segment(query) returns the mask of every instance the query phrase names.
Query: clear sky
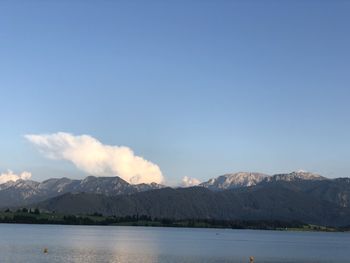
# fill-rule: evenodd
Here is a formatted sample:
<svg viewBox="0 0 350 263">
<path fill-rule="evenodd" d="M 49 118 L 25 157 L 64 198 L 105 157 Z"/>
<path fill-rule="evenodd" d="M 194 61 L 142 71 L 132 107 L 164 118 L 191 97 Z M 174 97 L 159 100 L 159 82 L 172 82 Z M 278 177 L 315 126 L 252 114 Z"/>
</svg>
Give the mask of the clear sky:
<svg viewBox="0 0 350 263">
<path fill-rule="evenodd" d="M 350 176 L 350 1 L 190 1 L 0 1 L 0 8 L 0 172 L 10 169 L 16 172 L 30 171 L 37 180 L 55 176 L 83 177 L 84 173 L 69 162 L 48 160 L 23 137 L 27 134 L 50 134 L 62 131 L 77 135 L 88 134 L 106 145 L 122 145 L 130 147 L 136 154 L 158 165 L 169 183 L 179 182 L 184 175 L 204 180 L 227 172 L 246 171 L 257 171 L 271 174 L 301 169 L 319 173 L 329 177 Z"/>
</svg>

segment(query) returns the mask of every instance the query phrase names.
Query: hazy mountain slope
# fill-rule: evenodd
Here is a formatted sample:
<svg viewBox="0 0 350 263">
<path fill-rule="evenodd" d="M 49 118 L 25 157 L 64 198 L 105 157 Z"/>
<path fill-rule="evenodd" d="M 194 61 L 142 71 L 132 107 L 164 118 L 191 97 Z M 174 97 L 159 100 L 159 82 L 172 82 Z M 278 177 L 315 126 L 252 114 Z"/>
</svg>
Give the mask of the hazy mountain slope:
<svg viewBox="0 0 350 263">
<path fill-rule="evenodd" d="M 105 214 L 122 216 L 133 215 L 149 215 L 153 217 L 164 218 L 226 218 L 227 210 L 232 210 L 235 206 L 234 204 L 228 207 L 226 198 L 207 189 L 198 187 L 184 188 L 177 189 L 167 188 L 129 195 L 110 197 L 99 195 L 83 194 L 68 194 L 48 200 L 40 204 L 40 207 L 53 211 L 68 213 L 86 213 L 99 212 Z M 97 206 L 95 200 L 99 200 Z"/>
<path fill-rule="evenodd" d="M 80 180 L 74 180 L 67 178 L 63 177 L 65 178 L 52 178 L 44 181 L 38 184 L 38 190 L 48 193 L 62 193 L 72 191 L 80 182 Z"/>
<path fill-rule="evenodd" d="M 44 201 L 39 206 L 43 209 L 65 213 L 89 213 L 98 212 L 108 215 L 126 216 L 139 214 L 153 217 L 183 219 L 193 218 L 238 219 L 255 219 L 282 220 L 286 221 L 297 220 L 309 223 L 325 225 L 348 225 L 350 221 L 350 209 L 322 199 L 311 194 L 286 185 L 284 181 L 257 186 L 216 192 L 200 187 L 172 189 L 167 188 L 128 195 L 107 197 L 102 195 L 86 194 L 68 194 Z"/>
<path fill-rule="evenodd" d="M 11 181 L 1 185 L 0 190 L 0 207 L 8 206 L 12 206 L 18 204 L 22 204 L 24 200 L 30 199 L 33 196 L 40 196 L 40 190 L 38 190 L 39 183 L 37 182 L 26 180 L 28 181 L 21 180 L 19 180 L 15 182 Z M 47 196 L 43 197 L 47 199 Z"/>
<path fill-rule="evenodd" d="M 339 178 L 335 179 L 309 180 L 305 180 L 285 181 L 281 180 L 264 182 L 260 183 L 259 186 L 264 187 L 271 185 L 276 185 L 285 189 L 289 189 L 298 192 L 302 192 L 314 198 L 329 202 L 341 207 L 350 207 L 350 178 Z"/>
<path fill-rule="evenodd" d="M 308 193 L 289 186 L 284 183 L 273 183 L 262 186 L 262 184 L 252 188 L 236 191 L 240 198 L 240 203 L 242 203 L 245 209 L 244 208 L 243 218 L 258 219 L 267 219 L 292 220 L 299 220 L 303 222 L 324 225 L 347 225 L 350 221 L 350 209 L 346 208 L 344 209 L 334 203 L 322 199 L 317 196 L 313 196 Z"/>
<path fill-rule="evenodd" d="M 338 178 L 333 180 L 324 180 L 317 182 L 308 189 L 309 194 L 316 197 L 336 204 L 342 207 L 346 208 L 350 208 L 350 178 Z"/>
</svg>

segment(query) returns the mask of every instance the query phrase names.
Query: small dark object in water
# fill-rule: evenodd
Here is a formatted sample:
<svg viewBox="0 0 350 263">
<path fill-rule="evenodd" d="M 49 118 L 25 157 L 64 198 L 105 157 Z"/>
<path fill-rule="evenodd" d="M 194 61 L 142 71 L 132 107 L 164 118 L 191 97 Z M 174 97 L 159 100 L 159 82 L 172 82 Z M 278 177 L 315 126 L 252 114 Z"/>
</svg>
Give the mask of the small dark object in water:
<svg viewBox="0 0 350 263">
<path fill-rule="evenodd" d="M 43 251 L 44 254 L 47 254 L 48 252 L 48 248 L 44 248 Z"/>
<path fill-rule="evenodd" d="M 254 257 L 252 256 L 249 257 L 250 263 L 254 263 Z"/>
</svg>

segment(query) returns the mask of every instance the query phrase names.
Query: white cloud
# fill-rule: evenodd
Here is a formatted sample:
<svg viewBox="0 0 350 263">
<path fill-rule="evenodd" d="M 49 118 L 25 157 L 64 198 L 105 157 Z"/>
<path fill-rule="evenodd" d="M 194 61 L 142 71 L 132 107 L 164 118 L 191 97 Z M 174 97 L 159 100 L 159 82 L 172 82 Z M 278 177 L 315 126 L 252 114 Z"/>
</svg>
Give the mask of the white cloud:
<svg viewBox="0 0 350 263">
<path fill-rule="evenodd" d="M 181 186 L 185 187 L 189 187 L 199 185 L 201 183 L 198 179 L 194 178 L 191 178 L 186 176 L 184 177 L 183 178 L 181 184 Z"/>
<path fill-rule="evenodd" d="M 50 159 L 65 160 L 72 162 L 78 169 L 95 176 L 118 176 L 129 182 L 134 184 L 141 183 L 152 183 L 150 182 L 162 183 L 164 179 L 161 170 L 157 165 L 138 156 L 136 156 L 130 148 L 123 146 L 117 146 L 105 145 L 96 139 L 88 135 L 75 136 L 69 133 L 58 132 L 60 133 L 37 135 L 26 135 L 25 137 L 38 148 L 40 152 Z"/>
<path fill-rule="evenodd" d="M 29 180 L 31 177 L 32 176 L 30 172 L 27 172 L 25 171 L 17 175 L 18 174 L 13 173 L 13 171 L 9 170 L 7 172 L 3 173 L 0 174 L 0 184 L 3 184 L 10 181 L 14 181 L 14 182 L 20 179 L 25 180 Z"/>
</svg>

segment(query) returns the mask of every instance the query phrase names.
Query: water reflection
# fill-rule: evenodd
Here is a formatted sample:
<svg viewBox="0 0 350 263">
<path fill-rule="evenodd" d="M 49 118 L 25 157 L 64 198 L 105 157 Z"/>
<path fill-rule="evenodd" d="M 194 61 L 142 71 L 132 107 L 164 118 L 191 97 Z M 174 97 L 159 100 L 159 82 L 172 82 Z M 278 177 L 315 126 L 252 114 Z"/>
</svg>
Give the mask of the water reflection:
<svg viewBox="0 0 350 263">
<path fill-rule="evenodd" d="M 20 225 L 0 224 L 0 262 L 17 262 L 36 263 L 53 262 L 84 263 L 101 262 L 126 263 L 130 262 L 143 263 L 171 263 L 184 262 L 193 263 L 202 262 L 206 263 L 221 262 L 248 262 L 249 256 L 254 255 L 257 262 L 298 262 L 302 263 L 315 262 L 348 262 L 348 251 L 350 251 L 350 233 L 316 233 L 232 230 L 197 229 L 124 227 L 72 226 L 28 225 Z M 43 253 L 44 247 L 48 247 L 48 254 Z"/>
<path fill-rule="evenodd" d="M 138 227 L 134 228 L 130 228 L 120 229 L 120 231 L 114 232 L 111 237 L 114 241 L 112 245 L 113 245 L 113 258 L 111 258 L 109 262 L 144 262 L 146 263 L 159 262 L 158 256 L 160 253 L 159 248 L 159 244 L 158 240 L 155 236 L 151 234 L 153 231 L 138 231 Z"/>
</svg>

